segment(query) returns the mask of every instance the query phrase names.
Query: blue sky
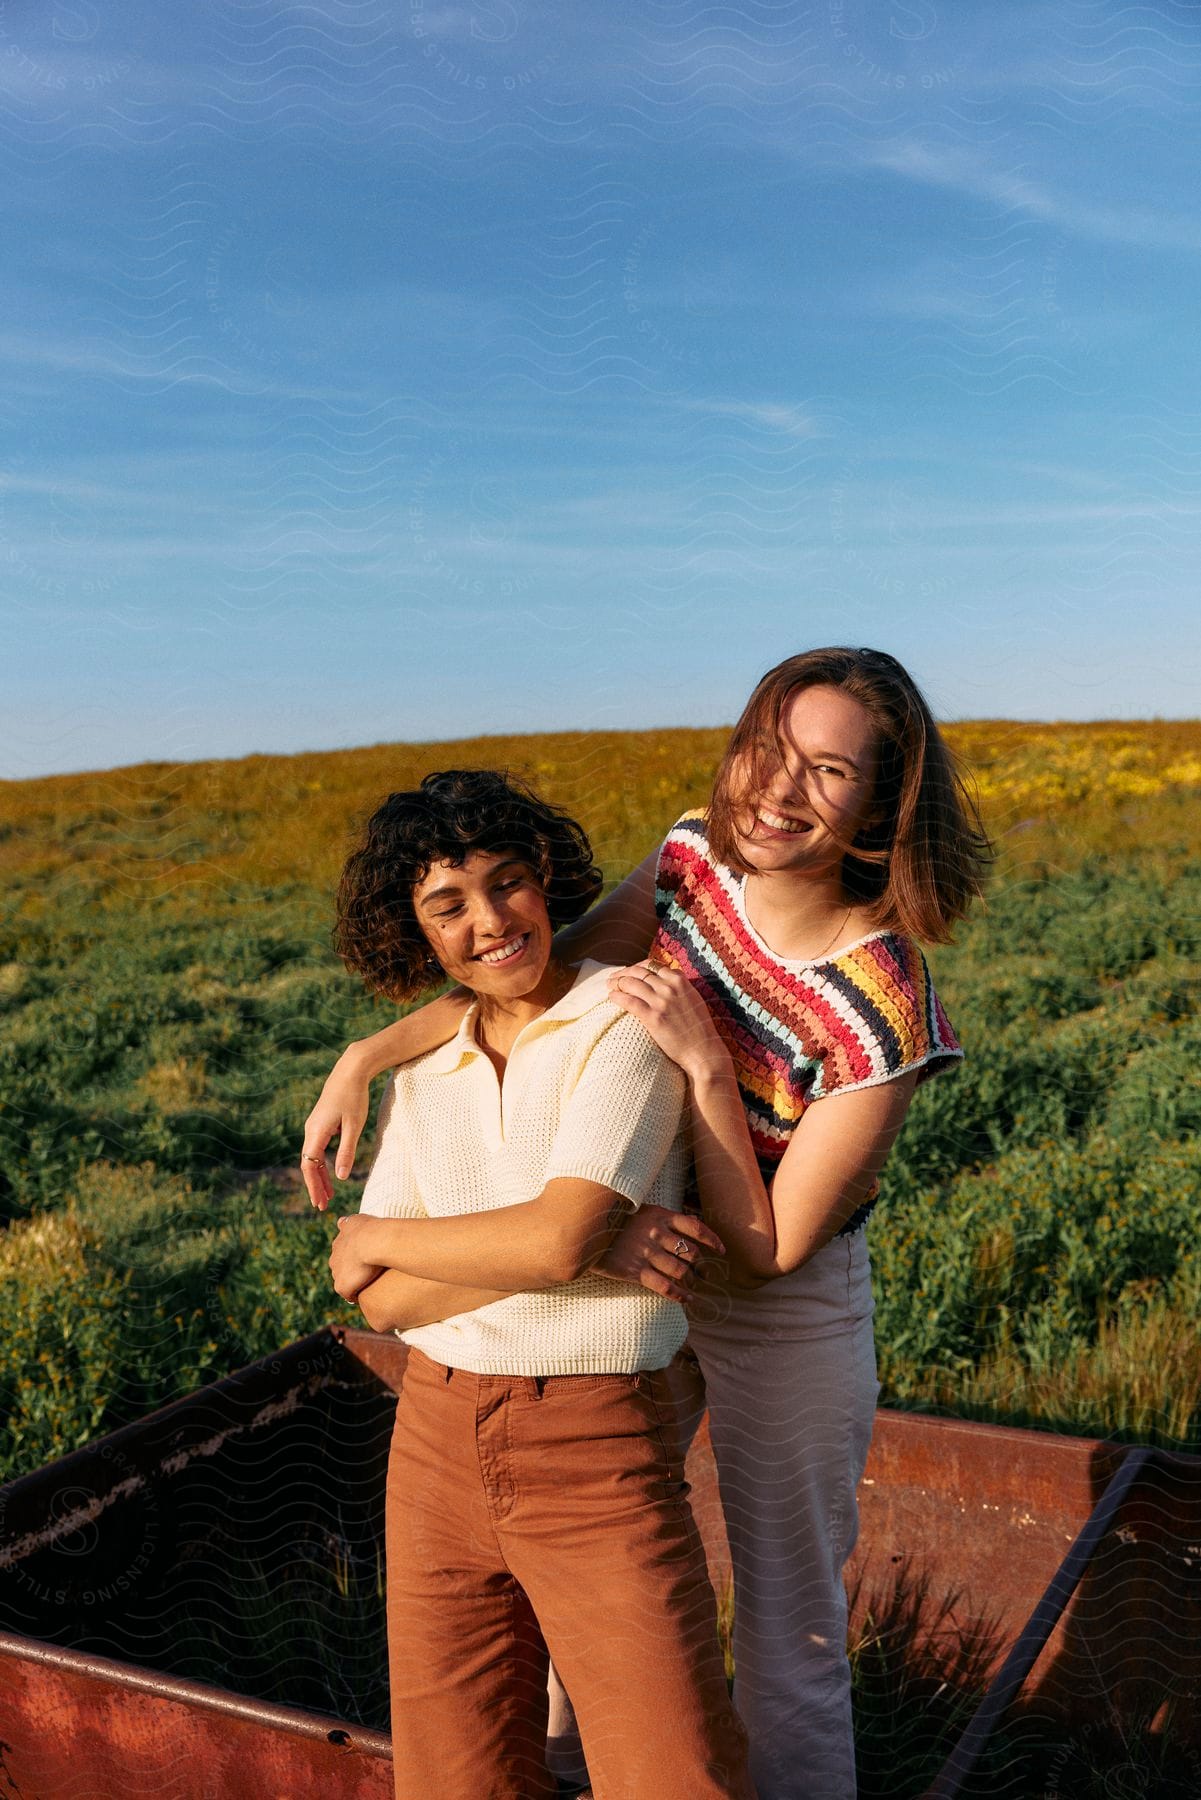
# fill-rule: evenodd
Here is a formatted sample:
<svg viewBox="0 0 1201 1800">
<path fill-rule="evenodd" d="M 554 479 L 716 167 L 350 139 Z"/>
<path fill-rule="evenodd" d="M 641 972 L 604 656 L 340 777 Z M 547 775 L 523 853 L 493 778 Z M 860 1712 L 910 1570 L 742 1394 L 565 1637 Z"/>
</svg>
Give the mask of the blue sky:
<svg viewBox="0 0 1201 1800">
<path fill-rule="evenodd" d="M 0 160 L 6 305 L 0 327 L 0 575 L 6 646 L 0 776 L 486 732 L 727 722 L 765 666 L 815 642 L 872 643 L 904 658 L 943 715 L 1084 718 L 1201 713 L 1199 294 L 1201 220 L 1195 202 L 1201 81 L 1201 11 L 1192 3 L 929 4 L 927 0 L 599 4 L 231 0 L 201 8 L 5 0 L 0 6 Z"/>
</svg>

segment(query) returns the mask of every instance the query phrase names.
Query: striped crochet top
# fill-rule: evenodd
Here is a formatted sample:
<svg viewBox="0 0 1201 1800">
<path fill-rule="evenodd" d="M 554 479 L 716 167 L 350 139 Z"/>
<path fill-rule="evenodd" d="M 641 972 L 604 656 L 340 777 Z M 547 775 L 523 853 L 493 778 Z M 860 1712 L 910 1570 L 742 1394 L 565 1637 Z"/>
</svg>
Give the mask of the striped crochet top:
<svg viewBox="0 0 1201 1800">
<path fill-rule="evenodd" d="M 896 933 L 878 932 L 813 963 L 781 959 L 767 947 L 747 918 L 743 894 L 745 877 L 716 861 L 708 842 L 703 811 L 692 811 L 676 822 L 660 849 L 656 880 L 657 931 L 652 952 L 657 960 L 681 970 L 697 986 L 732 1057 L 756 1157 L 765 1181 L 769 1183 L 807 1106 L 824 1097 L 882 1083 L 918 1068 L 920 1082 L 954 1064 L 963 1054 L 935 992 L 923 953 L 914 941 Z M 838 1234 L 846 1236 L 862 1227 L 876 1202 L 878 1183 Z"/>
</svg>

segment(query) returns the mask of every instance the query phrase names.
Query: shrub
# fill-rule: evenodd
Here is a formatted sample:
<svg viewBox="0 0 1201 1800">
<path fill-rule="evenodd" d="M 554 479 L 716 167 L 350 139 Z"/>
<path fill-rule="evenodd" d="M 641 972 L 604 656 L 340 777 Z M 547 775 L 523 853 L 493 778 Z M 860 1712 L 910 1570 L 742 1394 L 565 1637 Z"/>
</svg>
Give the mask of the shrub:
<svg viewBox="0 0 1201 1800">
<path fill-rule="evenodd" d="M 1011 1152 L 988 1169 L 960 1176 L 944 1192 L 886 1194 L 869 1228 L 877 1299 L 877 1337 L 882 1381 L 891 1397 L 904 1403 L 933 1399 L 948 1406 L 954 1393 L 977 1405 L 991 1393 L 998 1417 L 1037 1411 L 1042 1418 L 1089 1415 L 1091 1429 L 1128 1427 L 1117 1401 L 1120 1386 L 1100 1380 L 1105 1351 L 1170 1333 L 1169 1316 L 1180 1320 L 1182 1350 L 1195 1312 L 1201 1272 L 1192 1239 L 1201 1196 L 1201 1143 L 1163 1145 L 1154 1151 L 1099 1136 L 1083 1146 L 1055 1142 Z M 1189 1417 L 1187 1356 L 1155 1363 L 1130 1398 L 1148 1430 L 1183 1429 Z M 1004 1381 L 1013 1405 L 1006 1411 Z"/>
<path fill-rule="evenodd" d="M 69 1209 L 10 1227 L 0 1238 L 0 1278 L 6 1297 L 5 1331 L 0 1336 L 0 1473 L 9 1474 L 31 1469 L 86 1442 L 102 1427 L 120 1367 L 128 1284 L 115 1269 L 97 1269 L 92 1258 L 95 1238 L 77 1215 Z"/>
<path fill-rule="evenodd" d="M 281 1217 L 278 1194 L 269 1185 L 217 1196 L 148 1164 L 133 1168 L 99 1164 L 78 1175 L 67 1207 L 11 1227 L 0 1238 L 0 1267 L 9 1301 L 9 1327 L 0 1350 L 0 1479 L 7 1479 L 331 1322 L 362 1323 L 359 1314 L 333 1294 L 327 1264 L 333 1222 L 321 1215 Z"/>
</svg>

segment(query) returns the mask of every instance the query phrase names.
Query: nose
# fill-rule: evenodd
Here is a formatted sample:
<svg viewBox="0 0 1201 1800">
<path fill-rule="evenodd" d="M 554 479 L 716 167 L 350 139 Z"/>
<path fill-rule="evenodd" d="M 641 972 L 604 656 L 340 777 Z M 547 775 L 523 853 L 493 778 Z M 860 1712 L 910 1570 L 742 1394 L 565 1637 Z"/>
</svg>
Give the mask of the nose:
<svg viewBox="0 0 1201 1800">
<path fill-rule="evenodd" d="M 807 804 L 807 771 L 799 769 L 792 773 L 782 766 L 774 771 L 767 785 L 766 799 L 785 811 L 790 805 Z"/>
<path fill-rule="evenodd" d="M 475 933 L 484 938 L 501 938 L 509 934 L 510 928 L 508 910 L 501 895 L 485 894 L 478 898 L 472 914 L 472 922 Z"/>
</svg>

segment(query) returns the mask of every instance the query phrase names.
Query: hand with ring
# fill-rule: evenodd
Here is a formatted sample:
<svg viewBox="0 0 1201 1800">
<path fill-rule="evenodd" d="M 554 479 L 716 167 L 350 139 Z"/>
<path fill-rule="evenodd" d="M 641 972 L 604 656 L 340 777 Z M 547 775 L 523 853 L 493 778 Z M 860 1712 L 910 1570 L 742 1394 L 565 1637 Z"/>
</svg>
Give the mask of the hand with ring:
<svg viewBox="0 0 1201 1800">
<path fill-rule="evenodd" d="M 370 1101 L 370 1076 L 356 1045 L 352 1045 L 337 1061 L 326 1080 L 319 1098 L 306 1120 L 303 1147 L 299 1158 L 301 1172 L 311 1204 L 319 1210 L 325 1211 L 335 1195 L 326 1157 L 332 1139 L 337 1139 L 336 1172 L 339 1180 L 346 1180 L 351 1174 L 358 1141 L 367 1120 Z"/>
<path fill-rule="evenodd" d="M 299 1155 L 300 1170 L 311 1204 L 319 1210 L 325 1211 L 333 1197 L 333 1188 L 325 1156 L 305 1147 Z M 306 1145 L 309 1140 L 306 1133 Z"/>
<path fill-rule="evenodd" d="M 692 1283 L 698 1266 L 726 1253 L 721 1239 L 699 1217 L 644 1204 L 624 1222 L 604 1256 L 594 1265 L 593 1272 L 618 1280 L 638 1284 L 667 1298 L 686 1303 L 692 1296 Z"/>
<path fill-rule="evenodd" d="M 681 971 L 648 961 L 626 968 L 613 970 L 609 976 L 609 998 L 639 1019 L 653 1040 L 687 1075 L 697 1075 L 722 1061 L 728 1062 L 728 1054 L 698 989 Z"/>
</svg>

